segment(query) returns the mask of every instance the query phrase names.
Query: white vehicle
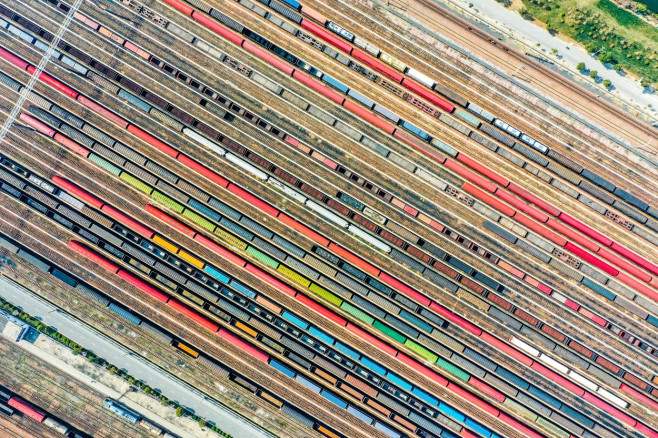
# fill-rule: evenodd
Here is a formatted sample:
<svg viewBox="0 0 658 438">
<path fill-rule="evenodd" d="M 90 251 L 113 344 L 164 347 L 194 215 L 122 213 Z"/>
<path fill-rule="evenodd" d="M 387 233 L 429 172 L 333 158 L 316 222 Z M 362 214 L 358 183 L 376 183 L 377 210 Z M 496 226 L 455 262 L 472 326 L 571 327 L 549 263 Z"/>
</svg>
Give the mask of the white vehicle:
<svg viewBox="0 0 658 438">
<path fill-rule="evenodd" d="M 410 67 L 407 71 L 407 75 L 429 88 L 433 87 L 435 83 L 432 79 L 418 71 Z"/>
<path fill-rule="evenodd" d="M 265 181 L 268 179 L 269 175 L 242 159 L 230 153 L 226 153 L 226 159 L 241 168 L 255 176 L 260 180 Z"/>
<path fill-rule="evenodd" d="M 226 150 L 222 148 L 218 145 L 210 140 L 202 136 L 196 132 L 186 127 L 182 131 L 184 135 L 201 144 L 220 155 L 223 156 L 226 154 Z"/>
<path fill-rule="evenodd" d="M 350 232 L 379 249 L 387 253 L 391 253 L 391 247 L 378 239 L 377 239 L 359 228 L 352 224 L 350 224 L 348 228 Z"/>
<path fill-rule="evenodd" d="M 313 201 L 307 200 L 306 204 L 309 208 L 322 216 L 327 219 L 337 224 L 343 228 L 348 228 L 349 223 L 340 217 L 328 210 Z"/>
<path fill-rule="evenodd" d="M 500 119 L 496 118 L 493 122 L 495 126 L 505 131 L 516 138 L 517 138 L 521 135 L 521 131 L 508 124 Z"/>
</svg>

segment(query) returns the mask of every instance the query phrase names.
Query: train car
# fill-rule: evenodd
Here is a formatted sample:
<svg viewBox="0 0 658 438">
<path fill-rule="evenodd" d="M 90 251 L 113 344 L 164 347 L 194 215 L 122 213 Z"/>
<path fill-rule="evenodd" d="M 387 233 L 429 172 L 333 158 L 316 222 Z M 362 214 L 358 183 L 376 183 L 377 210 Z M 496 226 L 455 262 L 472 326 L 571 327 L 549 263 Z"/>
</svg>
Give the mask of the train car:
<svg viewBox="0 0 658 438">
<path fill-rule="evenodd" d="M 407 75 L 413 79 L 424 85 L 430 89 L 434 87 L 435 83 L 432 79 L 420 72 L 410 67 L 407 71 Z"/>
<path fill-rule="evenodd" d="M 337 215 L 327 209 L 312 201 L 307 200 L 305 204 L 312 210 L 322 216 L 326 219 L 338 225 L 343 228 L 348 228 L 349 223 Z"/>
<path fill-rule="evenodd" d="M 400 61 L 396 58 L 384 52 L 380 52 L 379 59 L 383 61 L 385 63 L 391 66 L 395 69 L 403 73 L 406 71 L 407 67 L 404 63 Z"/>
<path fill-rule="evenodd" d="M 352 233 L 359 237 L 363 240 L 374 246 L 384 252 L 389 253 L 391 252 L 391 247 L 378 239 L 374 238 L 374 237 L 351 224 L 350 224 L 348 228 Z"/>
<path fill-rule="evenodd" d="M 230 153 L 226 153 L 226 159 L 234 164 L 239 167 L 248 172 L 257 178 L 265 182 L 269 177 L 267 174 L 254 166 L 235 155 Z"/>
<path fill-rule="evenodd" d="M 10 391 L 4 388 L 0 387 L 0 399 L 5 400 L 9 400 L 13 395 L 14 394 Z"/>
<path fill-rule="evenodd" d="M 211 150 L 222 156 L 226 155 L 226 150 L 221 147 L 215 143 L 200 135 L 194 131 L 186 127 L 182 131 L 184 135 L 201 144 L 205 146 Z"/>
<path fill-rule="evenodd" d="M 346 40 L 350 42 L 354 40 L 355 36 L 354 34 L 343 28 L 335 23 L 331 21 L 327 21 L 326 26 L 328 29 L 344 38 Z"/>
<path fill-rule="evenodd" d="M 8 404 L 11 407 L 29 417 L 40 423 L 43 422 L 47 415 L 47 413 L 37 407 L 26 401 L 16 396 L 14 396 L 9 399 Z"/>
<path fill-rule="evenodd" d="M 50 416 L 45 419 L 43 423 L 60 434 L 62 435 L 66 435 L 70 432 L 70 427 L 64 423 Z"/>
<path fill-rule="evenodd" d="M 302 7 L 300 3 L 296 0 L 280 0 L 288 6 L 297 11 L 300 11 Z"/>
<path fill-rule="evenodd" d="M 498 118 L 493 119 L 493 124 L 497 127 L 511 135 L 516 138 L 519 138 L 522 132 Z"/>
<path fill-rule="evenodd" d="M 12 416 L 14 412 L 14 409 L 11 407 L 5 404 L 0 402 L 0 413 L 5 415 L 6 416 Z"/>
<path fill-rule="evenodd" d="M 523 132 L 519 138 L 519 139 L 526 144 L 530 146 L 543 154 L 547 154 L 548 152 L 548 147 L 524 133 Z"/>
<path fill-rule="evenodd" d="M 163 429 L 155 425 L 155 424 L 148 420 L 143 418 L 139 421 L 138 425 L 143 428 L 150 434 L 154 436 L 160 436 L 164 433 Z"/>
<path fill-rule="evenodd" d="M 180 342 L 176 341 L 175 340 L 174 346 L 180 350 L 191 356 L 195 358 L 199 358 L 199 352 Z"/>
<path fill-rule="evenodd" d="M 137 424 L 140 420 L 141 416 L 129 410 L 121 405 L 117 402 L 111 399 L 107 398 L 103 401 L 104 407 L 116 414 L 124 418 L 133 424 Z"/>
</svg>

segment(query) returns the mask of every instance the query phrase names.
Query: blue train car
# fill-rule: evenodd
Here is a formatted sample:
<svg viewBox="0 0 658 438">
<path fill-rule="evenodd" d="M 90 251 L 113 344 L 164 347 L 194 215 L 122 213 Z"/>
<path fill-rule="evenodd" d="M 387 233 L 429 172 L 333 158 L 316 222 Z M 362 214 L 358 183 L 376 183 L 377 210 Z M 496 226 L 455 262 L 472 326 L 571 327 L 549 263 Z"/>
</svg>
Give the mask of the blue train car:
<svg viewBox="0 0 658 438">
<path fill-rule="evenodd" d="M 137 414 L 125 408 L 113 400 L 108 398 L 103 401 L 103 404 L 107 409 L 124 418 L 131 422 L 133 425 L 140 421 L 141 417 Z"/>
</svg>

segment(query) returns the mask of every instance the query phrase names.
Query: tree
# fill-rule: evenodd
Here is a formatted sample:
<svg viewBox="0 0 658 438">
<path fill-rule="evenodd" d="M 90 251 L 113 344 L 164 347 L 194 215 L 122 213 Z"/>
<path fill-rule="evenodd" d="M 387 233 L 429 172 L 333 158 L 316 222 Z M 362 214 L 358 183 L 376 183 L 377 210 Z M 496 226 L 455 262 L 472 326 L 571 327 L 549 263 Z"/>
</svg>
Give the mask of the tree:
<svg viewBox="0 0 658 438">
<path fill-rule="evenodd" d="M 594 70 L 592 70 L 591 72 L 590 70 L 589 76 L 592 78 L 596 78 L 598 75 L 598 71 Z"/>
<path fill-rule="evenodd" d="M 603 86 L 607 88 L 611 88 L 610 87 L 612 84 L 610 80 L 606 79 L 603 82 Z"/>
<path fill-rule="evenodd" d="M 577 69 L 580 71 L 582 71 L 586 69 L 586 66 L 584 62 L 581 62 L 577 64 Z"/>
<path fill-rule="evenodd" d="M 640 84 L 641 86 L 645 88 L 650 87 L 652 83 L 650 79 L 645 77 L 641 79 Z"/>
<path fill-rule="evenodd" d="M 206 426 L 207 425 L 207 421 L 203 419 L 199 419 L 199 424 L 201 428 L 202 426 L 202 428 Z"/>
<path fill-rule="evenodd" d="M 623 69 L 621 65 L 622 64 L 617 63 L 613 65 L 613 69 L 618 72 L 621 72 Z"/>
<path fill-rule="evenodd" d="M 612 61 L 612 55 L 610 52 L 606 51 L 602 51 L 599 55 L 598 57 L 599 61 L 605 64 L 606 63 L 608 63 Z"/>
<path fill-rule="evenodd" d="M 589 54 L 597 51 L 599 46 L 598 45 L 596 42 L 592 41 L 589 42 L 585 44 L 585 48 Z"/>
<path fill-rule="evenodd" d="M 176 416 L 178 417 L 182 417 L 184 412 L 184 408 L 182 406 L 178 406 L 176 409 Z"/>
</svg>

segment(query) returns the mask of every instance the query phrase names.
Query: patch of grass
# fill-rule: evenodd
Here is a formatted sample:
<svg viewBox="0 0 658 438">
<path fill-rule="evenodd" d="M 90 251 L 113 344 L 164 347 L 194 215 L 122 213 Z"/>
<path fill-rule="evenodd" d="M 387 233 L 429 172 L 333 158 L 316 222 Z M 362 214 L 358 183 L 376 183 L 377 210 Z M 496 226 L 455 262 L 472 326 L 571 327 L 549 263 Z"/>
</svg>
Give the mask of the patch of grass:
<svg viewBox="0 0 658 438">
<path fill-rule="evenodd" d="M 639 26 L 637 27 L 645 26 L 652 27 L 647 23 L 646 23 L 634 14 L 626 10 L 620 8 L 615 4 L 608 0 L 599 0 L 596 5 L 600 9 L 608 13 L 616 19 L 619 25 L 623 26 L 632 27 Z"/>
<path fill-rule="evenodd" d="M 573 38 L 585 46 L 589 52 L 604 53 L 604 61 L 616 64 L 641 77 L 647 78 L 654 83 L 658 82 L 658 29 L 643 21 L 631 12 L 619 7 L 609 0 L 522 0 L 529 14 L 546 23 L 553 29 Z"/>
</svg>

